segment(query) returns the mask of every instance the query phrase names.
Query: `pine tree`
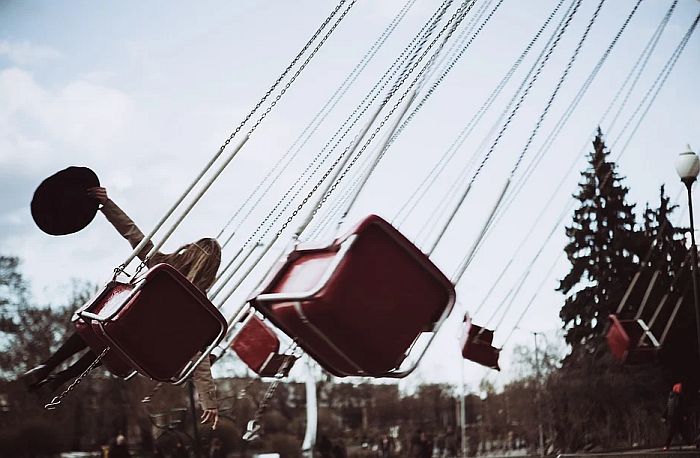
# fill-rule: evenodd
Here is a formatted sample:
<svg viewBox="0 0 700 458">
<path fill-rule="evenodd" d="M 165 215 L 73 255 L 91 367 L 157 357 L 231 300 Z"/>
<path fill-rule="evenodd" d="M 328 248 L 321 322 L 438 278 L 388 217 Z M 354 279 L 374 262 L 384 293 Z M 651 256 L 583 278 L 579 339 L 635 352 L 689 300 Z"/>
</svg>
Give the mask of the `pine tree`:
<svg viewBox="0 0 700 458">
<path fill-rule="evenodd" d="M 571 270 L 560 283 L 558 290 L 566 296 L 565 303 L 560 312 L 566 330 L 565 339 L 572 349 L 574 360 L 594 352 L 601 346 L 609 314 L 615 311 L 631 279 L 639 267 L 639 250 L 641 234 L 635 232 L 634 205 L 626 204 L 628 189 L 622 185 L 622 178 L 616 173 L 616 165 L 607 159 L 609 155 L 604 142 L 600 128 L 593 142 L 593 150 L 589 157 L 589 166 L 582 174 L 579 192 L 574 196 L 581 204 L 575 211 L 572 224 L 565 229 L 570 241 L 564 249 L 572 266 Z"/>
<path fill-rule="evenodd" d="M 646 249 L 652 250 L 655 255 L 651 257 L 650 262 L 657 265 L 659 269 L 671 276 L 675 273 L 686 256 L 688 252 L 685 246 L 685 233 L 689 230 L 684 227 L 675 227 L 669 219 L 678 206 L 670 204 L 671 198 L 665 194 L 665 188 L 663 184 L 660 188 L 659 204 L 658 208 L 652 209 L 647 205 L 643 214 L 644 222 L 644 239 L 647 244 Z"/>
</svg>

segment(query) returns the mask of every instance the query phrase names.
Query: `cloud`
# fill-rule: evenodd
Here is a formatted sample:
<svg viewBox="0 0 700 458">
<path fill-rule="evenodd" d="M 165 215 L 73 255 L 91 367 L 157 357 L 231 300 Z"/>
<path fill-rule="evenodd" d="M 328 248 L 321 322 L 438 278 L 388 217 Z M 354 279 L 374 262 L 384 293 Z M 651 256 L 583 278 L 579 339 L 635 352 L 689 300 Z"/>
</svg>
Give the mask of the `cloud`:
<svg viewBox="0 0 700 458">
<path fill-rule="evenodd" d="M 134 111 L 131 99 L 122 91 L 82 79 L 76 80 L 57 88 L 42 87 L 28 71 L 16 67 L 0 71 L 0 166 L 22 172 L 50 170 L 56 166 L 65 164 L 65 158 L 55 151 L 71 151 L 71 161 L 94 160 L 94 150 L 104 148 L 104 144 L 109 144 L 125 130 Z"/>
<path fill-rule="evenodd" d="M 63 57 L 60 52 L 52 48 L 45 46 L 35 45 L 28 42 L 10 42 L 3 39 L 0 43 L 0 55 L 5 55 L 12 62 L 18 65 L 25 66 L 57 59 Z"/>
</svg>

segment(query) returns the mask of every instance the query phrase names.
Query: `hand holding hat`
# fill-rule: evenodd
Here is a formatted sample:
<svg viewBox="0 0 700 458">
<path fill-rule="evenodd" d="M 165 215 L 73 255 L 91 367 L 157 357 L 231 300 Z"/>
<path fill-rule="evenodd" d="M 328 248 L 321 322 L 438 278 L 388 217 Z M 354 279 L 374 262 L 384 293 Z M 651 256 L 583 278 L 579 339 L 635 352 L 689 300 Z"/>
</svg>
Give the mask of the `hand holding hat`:
<svg viewBox="0 0 700 458">
<path fill-rule="evenodd" d="M 86 167 L 69 167 L 45 179 L 35 191 L 31 204 L 31 213 L 35 222 L 40 229 L 50 235 L 64 235 L 76 232 L 87 226 L 96 215 L 102 195 L 94 189 L 101 189 L 106 200 L 106 192 L 103 188 L 99 188 L 100 183 L 96 174 L 90 169 Z"/>
</svg>

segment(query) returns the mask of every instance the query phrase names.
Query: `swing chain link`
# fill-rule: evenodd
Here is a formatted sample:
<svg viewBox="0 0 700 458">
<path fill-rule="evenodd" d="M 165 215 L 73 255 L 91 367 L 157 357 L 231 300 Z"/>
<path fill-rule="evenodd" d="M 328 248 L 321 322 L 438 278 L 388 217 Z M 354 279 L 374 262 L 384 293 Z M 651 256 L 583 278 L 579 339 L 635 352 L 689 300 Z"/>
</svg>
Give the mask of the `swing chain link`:
<svg viewBox="0 0 700 458">
<path fill-rule="evenodd" d="M 334 151 L 337 145 L 370 107 L 385 85 L 395 76 L 398 71 L 397 63 L 402 62 L 402 58 L 408 49 L 406 47 L 396 59 L 390 68 L 385 72 L 380 81 L 384 80 L 387 75 L 391 72 L 388 80 L 384 83 L 380 89 L 362 109 L 362 104 L 357 106 L 343 124 L 342 129 L 359 110 L 360 112 L 350 124 L 347 130 L 341 137 L 336 146 L 332 147 L 331 152 Z M 289 224 L 303 207 L 311 196 L 317 190 L 321 183 L 319 182 L 310 193 L 296 209 L 283 225 L 277 232 L 275 238 L 280 236 L 288 226 Z M 265 219 L 250 236 L 243 246 L 247 246 L 250 242 L 260 230 L 265 222 L 268 220 L 277 209 L 281 202 L 279 201 Z M 286 210 L 291 202 L 290 199 L 268 228 L 263 234 L 260 239 L 264 238 L 269 230 Z M 337 131 L 321 150 L 321 152 L 325 151 L 341 131 Z M 282 199 L 286 198 L 293 188 L 290 187 L 287 191 Z M 301 190 L 301 188 L 293 195 L 292 200 L 296 197 Z M 373 91 L 370 91 L 366 98 L 370 96 Z M 327 176 L 321 179 L 323 182 Z M 418 38 L 417 35 L 412 42 Z M 309 168 L 303 173 L 306 174 Z M 323 162 L 329 156 L 327 155 Z M 335 168 L 335 164 L 331 167 Z"/>
<path fill-rule="evenodd" d="M 373 132 L 370 137 L 322 198 L 322 199 L 314 210 L 314 215 L 318 212 L 370 144 L 381 130 L 392 115 L 405 99 L 418 80 L 425 74 L 427 69 L 431 67 L 435 59 L 444 46 L 446 42 L 451 36 L 474 4 L 474 2 L 470 2 L 465 12 L 466 2 L 464 2 L 453 14 L 449 21 L 445 24 L 439 34 L 430 42 L 425 50 L 417 60 L 412 65 L 410 69 L 402 74 L 399 81 L 394 85 L 385 98 L 383 105 L 387 103 L 405 82 L 411 74 L 437 42 L 439 37 L 447 30 L 447 34 L 438 47 L 438 51 L 430 57 L 427 64 L 422 68 L 416 76 Z M 320 181 L 322 182 L 342 158 L 338 158 L 333 164 Z"/>
<path fill-rule="evenodd" d="M 341 0 L 331 13 L 319 27 L 313 35 L 271 86 L 260 100 L 256 104 L 225 141 L 219 149 L 219 153 L 222 153 L 229 144 L 272 93 L 286 76 L 291 69 L 308 49 L 322 31 L 328 24 L 345 2 L 347 0 Z M 255 130 L 260 123 L 274 106 L 279 99 L 280 95 L 261 117 L 251 129 L 250 133 Z M 341 19 L 345 16 L 346 10 Z"/>
<path fill-rule="evenodd" d="M 140 402 L 146 404 L 150 402 L 155 394 L 159 391 L 164 384 L 164 382 L 158 382 L 149 393 L 145 396 L 143 398 Z"/>
<path fill-rule="evenodd" d="M 47 404 L 43 407 L 47 410 L 55 410 L 59 406 L 61 402 L 70 392 L 74 390 L 77 385 L 85 378 L 86 378 L 93 369 L 98 366 L 106 354 L 110 349 L 110 347 L 105 347 L 98 357 L 66 388 L 63 392 L 56 396 Z"/>
<path fill-rule="evenodd" d="M 356 0 L 352 0 L 348 6 L 341 14 L 333 25 L 316 46 L 275 98 L 250 129 L 248 135 L 252 134 L 275 106 L 300 74 L 338 26 L 356 2 Z M 333 12 L 324 23 L 323 28 L 327 24 L 336 11 L 341 7 L 345 0 L 342 0 Z M 314 39 L 322 29 L 321 27 L 314 36 Z M 310 40 L 305 49 L 309 46 L 311 42 Z"/>
<path fill-rule="evenodd" d="M 456 28 L 461 22 L 470 8 L 465 11 L 464 8 L 469 2 L 465 1 L 453 14 L 440 32 L 428 46 L 418 59 L 413 63 L 409 71 L 402 73 L 399 80 L 392 88 L 382 102 L 382 107 L 386 104 L 408 78 L 413 71 L 436 43 L 438 38 L 450 27 L 445 38 L 439 46 L 438 50 L 441 50 L 447 40 L 453 33 Z M 418 79 L 424 74 L 426 69 L 432 62 L 435 59 L 436 55 L 429 57 L 430 62 L 423 68 L 412 82 L 407 90 L 403 93 L 387 115 L 384 118 L 358 153 L 344 170 L 325 195 L 314 210 L 314 216 L 354 165 L 360 156 L 393 114 L 398 107 L 404 100 Z M 276 236 L 280 236 L 309 200 L 342 159 L 344 155 L 343 153 L 335 160 L 284 223 L 281 228 L 277 231 Z"/>
<path fill-rule="evenodd" d="M 250 442 L 259 438 L 261 429 L 260 420 L 267 408 L 279 385 L 286 373 L 287 369 L 291 362 L 295 358 L 294 349 L 296 349 L 296 343 L 294 343 L 292 351 L 287 355 L 276 374 L 275 375 L 275 379 L 268 387 L 263 398 L 260 403 L 256 412 L 251 420 L 247 423 L 246 430 L 242 438 L 246 441 Z"/>
<path fill-rule="evenodd" d="M 128 276 L 126 277 L 130 277 L 130 275 L 125 271 L 126 267 L 126 264 L 121 263 L 118 267 L 114 268 L 114 270 L 113 281 L 117 279 L 118 276 L 122 274 Z"/>
<path fill-rule="evenodd" d="M 136 269 L 134 273 L 134 279 L 135 281 L 137 276 L 138 278 L 139 273 L 146 267 L 147 263 L 149 260 L 149 258 L 147 258 L 143 260 Z"/>
</svg>

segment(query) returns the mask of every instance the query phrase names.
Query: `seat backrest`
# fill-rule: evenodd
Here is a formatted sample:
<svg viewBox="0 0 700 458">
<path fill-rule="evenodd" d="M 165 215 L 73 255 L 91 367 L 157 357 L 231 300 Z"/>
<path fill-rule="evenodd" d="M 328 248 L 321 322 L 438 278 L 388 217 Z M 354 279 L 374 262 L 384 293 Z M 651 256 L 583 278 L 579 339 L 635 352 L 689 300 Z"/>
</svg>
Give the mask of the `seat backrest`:
<svg viewBox="0 0 700 458">
<path fill-rule="evenodd" d="M 227 327 L 226 320 L 205 295 L 172 266 L 165 264 L 159 264 L 150 268 L 138 284 L 129 300 L 107 321 L 97 321 L 93 323 L 115 350 L 128 360 L 143 374 L 159 381 L 175 383 L 174 378 L 179 384 L 186 377 L 182 372 L 195 357 L 201 358 L 202 352 L 207 352 L 223 338 Z"/>
<path fill-rule="evenodd" d="M 261 370 L 272 357 L 279 352 L 280 344 L 279 340 L 272 330 L 257 316 L 253 316 L 244 326 L 240 333 L 235 337 L 231 343 L 231 347 L 243 362 L 252 370 L 259 374 Z"/>
</svg>

